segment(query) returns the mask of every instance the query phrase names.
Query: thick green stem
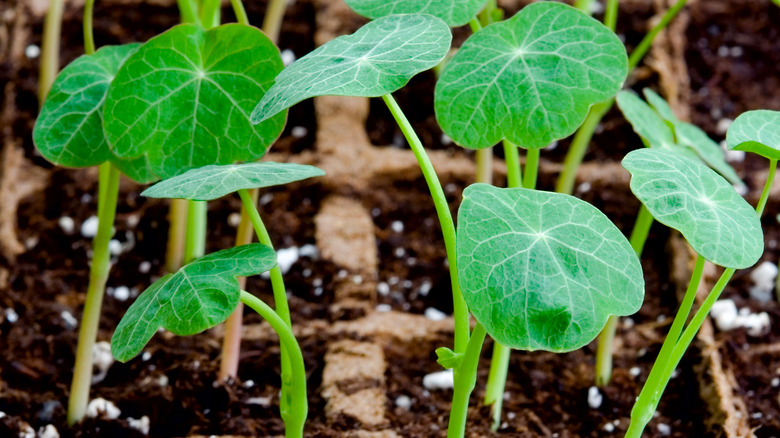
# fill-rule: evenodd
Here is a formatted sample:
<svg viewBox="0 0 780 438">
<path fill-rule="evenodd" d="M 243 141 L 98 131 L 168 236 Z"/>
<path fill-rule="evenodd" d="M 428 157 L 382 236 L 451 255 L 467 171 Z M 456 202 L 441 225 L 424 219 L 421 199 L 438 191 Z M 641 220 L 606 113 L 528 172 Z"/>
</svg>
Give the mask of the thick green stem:
<svg viewBox="0 0 780 438">
<path fill-rule="evenodd" d="M 241 0 L 231 0 L 231 4 L 237 19 L 237 23 L 245 25 L 249 25 L 249 21 L 243 4 Z"/>
<path fill-rule="evenodd" d="M 521 187 L 522 183 L 522 176 L 519 159 L 518 147 L 505 139 L 503 144 L 505 159 L 507 170 L 507 187 Z"/>
<path fill-rule="evenodd" d="M 99 185 L 105 187 L 104 196 L 99 201 L 98 212 L 98 228 L 97 233 L 93 240 L 93 254 L 90 269 L 90 278 L 80 327 L 73 378 L 68 402 L 67 423 L 72 426 L 83 419 L 88 401 L 91 382 L 93 363 L 92 354 L 98 330 L 103 297 L 110 267 L 110 261 L 109 242 L 111 237 L 117 203 L 120 172 L 108 162 L 100 166 Z"/>
<path fill-rule="evenodd" d="M 492 168 L 493 160 L 493 152 L 492 148 L 485 148 L 476 150 L 476 182 L 488 184 L 492 184 L 493 176 Z"/>
<path fill-rule="evenodd" d="M 463 361 L 453 370 L 454 388 L 449 420 L 447 438 L 461 438 L 464 436 L 470 395 L 475 386 L 477 370 L 481 350 L 486 334 L 484 327 L 478 322 L 477 322 L 466 347 L 464 354 Z"/>
<path fill-rule="evenodd" d="M 306 383 L 307 378 L 301 349 L 289 325 L 272 309 L 262 301 L 242 289 L 240 301 L 253 309 L 265 319 L 279 336 L 282 359 L 287 358 L 290 370 L 290 392 L 281 396 L 284 398 L 282 406 L 287 406 L 288 411 L 281 414 L 285 424 L 285 438 L 298 438 L 303 436 L 303 430 L 308 411 Z"/>
<path fill-rule="evenodd" d="M 607 2 L 604 19 L 604 25 L 614 32 L 616 28 L 617 19 L 618 11 L 618 0 L 607 0 Z"/>
<path fill-rule="evenodd" d="M 634 69 L 650 49 L 655 38 L 662 30 L 666 28 L 682 9 L 688 1 L 686 0 L 678 0 L 678 2 L 665 12 L 661 19 L 645 36 L 631 54 L 628 62 L 629 72 Z"/>
<path fill-rule="evenodd" d="M 561 173 L 558 178 L 556 186 L 556 191 L 560 193 L 573 194 L 577 171 L 587 151 L 588 146 L 593 135 L 601 120 L 611 107 L 614 100 L 610 99 L 609 101 L 600 103 L 592 106 L 585 120 L 576 133 L 573 139 L 564 161 L 564 166 Z"/>
<path fill-rule="evenodd" d="M 187 216 L 186 239 L 184 249 L 184 264 L 187 264 L 205 254 L 205 246 L 207 223 L 207 201 L 197 201 L 189 200 L 187 203 Z"/>
<path fill-rule="evenodd" d="M 166 251 L 165 267 L 167 272 L 175 272 L 183 266 L 184 262 L 184 250 L 186 238 L 188 201 L 184 199 L 173 199 L 170 204 L 168 218 L 169 227 Z"/>
<path fill-rule="evenodd" d="M 281 270 L 277 265 L 269 271 L 274 299 L 275 311 L 286 324 L 291 327 L 291 317 L 286 293 L 286 289 Z M 238 190 L 244 207 L 258 237 L 259 242 L 273 249 L 273 245 L 269 235 L 256 207 L 256 198 L 245 189 Z M 284 351 L 286 347 L 282 345 L 281 373 L 282 381 L 282 388 L 281 407 L 283 414 L 289 411 L 289 406 L 284 405 L 290 400 L 285 395 L 291 391 L 292 380 L 293 376 L 291 372 L 290 364 Z"/>
<path fill-rule="evenodd" d="M 540 149 L 528 149 L 526 156 L 526 163 L 523 181 L 523 188 L 530 189 L 535 189 L 537 181 L 539 159 L 540 155 Z"/>
<path fill-rule="evenodd" d="M 422 144 L 408 120 L 392 96 L 388 94 L 382 97 L 409 143 L 421 169 L 431 194 L 443 234 L 452 285 L 453 303 L 453 314 L 455 326 L 454 333 L 454 352 L 459 353 L 464 353 L 469 337 L 469 327 L 468 308 L 460 290 L 457 274 L 455 246 L 456 248 L 456 234 L 454 224 L 445 195 L 440 182 Z"/>
<path fill-rule="evenodd" d="M 177 0 L 178 7 L 180 12 L 181 22 L 184 23 L 200 24 L 200 20 L 197 13 L 198 7 L 194 0 Z"/>
<path fill-rule="evenodd" d="M 611 378 L 613 353 L 612 346 L 617 327 L 618 316 L 611 315 L 608 320 L 598 339 L 596 358 L 595 379 L 596 386 L 606 386 L 609 382 Z M 641 205 L 637 218 L 630 237 L 629 241 L 637 256 L 641 258 L 642 251 L 654 219 L 645 206 Z"/>
<path fill-rule="evenodd" d="M 53 82 L 59 70 L 60 38 L 64 5 L 64 0 L 50 0 L 49 5 L 44 24 L 39 72 L 38 96 L 39 102 L 39 106 L 42 106 Z"/>
<path fill-rule="evenodd" d="M 277 43 L 278 42 L 281 29 L 281 24 L 284 16 L 287 0 L 271 0 L 269 4 L 263 21 L 262 28 L 263 31 L 273 43 Z"/>
<path fill-rule="evenodd" d="M 221 0 L 204 0 L 203 5 L 200 11 L 200 20 L 203 27 L 209 29 L 219 26 L 221 21 Z"/>
</svg>

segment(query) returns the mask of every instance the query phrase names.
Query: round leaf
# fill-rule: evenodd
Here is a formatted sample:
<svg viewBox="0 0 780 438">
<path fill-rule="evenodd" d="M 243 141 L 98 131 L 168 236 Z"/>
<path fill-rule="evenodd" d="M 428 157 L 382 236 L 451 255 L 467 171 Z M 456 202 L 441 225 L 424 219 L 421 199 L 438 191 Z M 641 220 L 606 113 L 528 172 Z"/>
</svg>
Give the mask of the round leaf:
<svg viewBox="0 0 780 438">
<path fill-rule="evenodd" d="M 213 164 L 229 164 L 239 161 L 251 161 L 260 158 L 283 129 L 285 114 L 280 114 L 258 127 L 249 123 L 249 114 L 254 105 L 270 87 L 274 78 L 283 67 L 278 50 L 260 30 L 245 25 L 231 24 L 207 30 L 195 25 L 187 24 L 178 26 L 150 40 L 126 61 L 109 88 L 104 117 L 106 135 L 113 151 L 121 157 L 134 158 L 146 156 L 155 173 L 165 179 L 192 168 Z"/>
<path fill-rule="evenodd" d="M 780 160 L 780 112 L 767 110 L 755 110 L 743 113 L 731 124 L 727 132 L 727 147 L 732 150 L 740 150 L 755 153 L 769 159 Z"/>
<path fill-rule="evenodd" d="M 485 0 L 345 0 L 346 4 L 360 15 L 373 19 L 395 14 L 423 13 L 435 16 L 443 20 L 451 27 L 462 26 L 475 17 L 485 3 Z"/>
<path fill-rule="evenodd" d="M 108 88 L 117 71 L 126 59 L 140 47 L 139 43 L 116 46 L 104 46 L 93 54 L 81 56 L 64 68 L 56 78 L 42 107 L 33 131 L 33 140 L 41 155 L 52 163 L 67 167 L 87 167 L 101 164 L 106 161 L 110 161 L 130 177 L 140 182 L 148 182 L 156 179 L 147 167 L 144 160 L 122 160 L 111 153 L 104 134 L 102 114 Z"/>
<path fill-rule="evenodd" d="M 465 189 L 458 217 L 457 246 L 458 276 L 463 294 L 471 312 L 497 342 L 513 348 L 527 350 L 569 351 L 582 347 L 598 335 L 610 315 L 627 315 L 636 312 L 641 305 L 644 293 L 644 280 L 639 260 L 624 236 L 598 209 L 583 201 L 568 195 L 524 189 L 504 189 L 482 184 L 474 184 Z"/>
<path fill-rule="evenodd" d="M 630 152 L 623 160 L 622 164 L 632 175 L 630 185 L 631 189 L 647 208 L 656 220 L 681 232 L 695 251 L 708 260 L 720 266 L 740 269 L 752 266 L 763 253 L 763 236 L 758 216 L 755 211 L 734 189 L 729 183 L 714 171 L 700 162 L 663 149 L 645 149 Z"/>
<path fill-rule="evenodd" d="M 232 248 L 207 255 L 188 264 L 173 274 L 168 274 L 148 287 L 129 308 L 117 327 L 111 341 L 111 350 L 116 359 L 123 362 L 135 357 L 161 327 L 179 335 L 192 335 L 213 327 L 226 320 L 239 303 L 240 289 L 236 277 L 254 275 L 270 270 L 276 265 L 276 255 L 270 247 L 256 243 Z"/>
<path fill-rule="evenodd" d="M 471 36 L 447 65 L 436 87 L 434 104 L 437 119 L 445 133 L 462 146 L 476 149 L 489 147 L 505 139 L 526 148 L 541 148 L 574 132 L 584 120 L 591 105 L 612 97 L 620 88 L 627 75 L 627 58 L 625 49 L 615 34 L 596 20 L 567 5 L 546 1 L 531 4 L 507 21 L 490 25 Z"/>
<path fill-rule="evenodd" d="M 402 87 L 416 74 L 434 67 L 443 59 L 450 47 L 452 33 L 446 23 L 430 15 L 414 14 L 387 16 L 368 23 L 353 34 L 335 38 L 287 67 L 277 77 L 273 86 L 257 105 L 252 114 L 252 123 L 258 123 L 307 98 L 326 95 L 376 97 L 391 93 Z"/>
<path fill-rule="evenodd" d="M 179 198 L 206 201 L 220 198 L 241 189 L 251 189 L 284 184 L 326 174 L 322 170 L 313 166 L 290 163 L 263 162 L 232 165 L 214 165 L 193 169 L 183 174 L 162 181 L 144 191 L 141 195 L 154 198 Z"/>
</svg>

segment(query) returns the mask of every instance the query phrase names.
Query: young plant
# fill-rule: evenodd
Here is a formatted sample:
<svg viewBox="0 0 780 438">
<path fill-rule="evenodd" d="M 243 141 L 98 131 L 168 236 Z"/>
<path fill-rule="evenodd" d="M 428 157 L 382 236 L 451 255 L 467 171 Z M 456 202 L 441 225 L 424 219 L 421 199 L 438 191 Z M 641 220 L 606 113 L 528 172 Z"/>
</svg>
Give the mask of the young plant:
<svg viewBox="0 0 780 438">
<path fill-rule="evenodd" d="M 703 131 L 694 125 L 678 120 L 666 101 L 650 89 L 644 89 L 643 93 L 650 106 L 632 92 L 624 91 L 618 93 L 616 100 L 618 105 L 627 121 L 631 124 L 646 146 L 654 148 L 663 148 L 701 162 L 718 172 L 736 187 L 744 188 L 744 185 L 731 166 L 726 163 L 724 154 L 719 145 L 709 138 Z M 596 358 L 596 384 L 603 387 L 610 381 L 612 369 L 612 345 L 617 327 L 617 317 L 609 319 L 604 331 L 599 335 Z M 629 240 L 636 253 L 640 257 L 654 219 L 647 208 L 642 206 L 638 214 Z"/>
<path fill-rule="evenodd" d="M 179 335 L 192 335 L 222 323 L 236 310 L 240 302 L 250 306 L 266 319 L 280 336 L 282 369 L 281 413 L 288 437 L 301 437 L 307 412 L 306 378 L 301 351 L 292 333 L 285 290 L 273 287 L 276 310 L 241 290 L 237 278 L 279 268 L 267 232 L 248 190 L 289 183 L 324 174 L 320 169 L 305 165 L 266 162 L 235 165 L 205 166 L 165 180 L 144 191 L 142 195 L 159 198 L 174 198 L 203 201 L 213 200 L 235 192 L 239 193 L 261 243 L 244 245 L 205 256 L 160 279 L 143 292 L 128 310 L 112 336 L 112 351 L 117 359 L 124 362 L 138 355 L 160 326 Z"/>
<path fill-rule="evenodd" d="M 681 232 L 698 256 L 689 286 L 648 378 L 631 412 L 631 421 L 625 437 L 639 438 L 656 410 L 659 400 L 675 369 L 713 304 L 720 294 L 735 270 L 752 266 L 760 257 L 763 251 L 763 238 L 758 215 L 724 178 L 698 160 L 688 158 L 679 153 L 663 148 L 652 148 L 629 152 L 622 164 L 632 175 L 630 188 L 656 220 Z M 688 325 L 684 325 L 693 305 L 705 260 L 727 268 Z"/>
</svg>

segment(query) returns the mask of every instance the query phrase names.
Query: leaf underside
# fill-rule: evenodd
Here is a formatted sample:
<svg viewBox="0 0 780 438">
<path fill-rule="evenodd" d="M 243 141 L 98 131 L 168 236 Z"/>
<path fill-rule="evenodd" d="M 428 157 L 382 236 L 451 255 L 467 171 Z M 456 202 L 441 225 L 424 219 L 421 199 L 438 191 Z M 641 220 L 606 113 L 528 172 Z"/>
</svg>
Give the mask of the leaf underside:
<svg viewBox="0 0 780 438">
<path fill-rule="evenodd" d="M 33 133 L 33 141 L 43 157 L 55 164 L 67 167 L 86 167 L 98 165 L 110 161 L 128 176 L 139 182 L 148 182 L 156 179 L 147 167 L 144 160 L 123 160 L 114 155 L 110 150 L 104 134 L 102 114 L 108 88 L 110 83 L 125 60 L 140 47 L 139 43 L 116 46 L 104 46 L 93 54 L 80 56 L 61 71 L 52 86 L 37 119 Z"/>
<path fill-rule="evenodd" d="M 457 248 L 458 275 L 462 291 L 472 313 L 494 339 L 503 345 L 524 350 L 570 351 L 582 347 L 598 335 L 610 315 L 627 315 L 636 312 L 641 305 L 644 293 L 644 280 L 639 260 L 623 234 L 595 207 L 570 195 L 523 189 L 504 189 L 482 184 L 474 184 L 465 189 L 458 217 Z"/>
<path fill-rule="evenodd" d="M 471 36 L 447 65 L 436 86 L 434 103 L 437 120 L 446 134 L 461 146 L 477 149 L 491 147 L 504 138 L 524 148 L 541 148 L 574 132 L 584 120 L 591 105 L 612 97 L 620 88 L 627 75 L 627 58 L 624 46 L 613 32 L 596 20 L 569 6 L 554 2 L 537 2 L 527 6 L 509 20 L 489 25 Z"/>
<path fill-rule="evenodd" d="M 395 14 L 401 14 L 420 13 L 433 15 L 443 20 L 451 27 L 455 27 L 464 25 L 474 18 L 485 3 L 485 0 L 345 0 L 346 4 L 358 14 L 373 19 Z"/>
<path fill-rule="evenodd" d="M 325 174 L 322 170 L 313 166 L 288 163 L 263 162 L 232 165 L 214 165 L 193 169 L 183 174 L 162 181 L 144 191 L 141 195 L 154 198 L 179 198 L 206 201 L 220 198 L 241 189 L 251 189 L 285 184 Z"/>
<path fill-rule="evenodd" d="M 249 121 L 249 114 L 257 101 L 264 95 L 283 66 L 278 50 L 260 30 L 249 26 L 230 24 L 206 30 L 197 25 L 185 24 L 177 26 L 147 42 L 123 64 L 109 89 L 104 116 L 106 136 L 115 154 L 129 158 L 146 157 L 157 175 L 162 178 L 174 176 L 192 168 L 213 164 L 230 164 L 241 161 L 253 161 L 263 156 L 269 146 L 281 133 L 287 115 L 281 113 L 265 123 L 254 127 Z"/>
<path fill-rule="evenodd" d="M 253 123 L 258 123 L 307 98 L 326 95 L 376 97 L 385 95 L 400 89 L 416 74 L 434 67 L 443 59 L 450 47 L 451 31 L 445 22 L 431 15 L 412 14 L 387 16 L 368 23 L 353 34 L 339 37 L 332 40 L 288 66 L 277 77 L 273 86 L 256 106 L 251 117 Z"/>
<path fill-rule="evenodd" d="M 681 232 L 694 250 L 706 259 L 720 266 L 740 269 L 752 266 L 763 253 L 763 236 L 759 220 L 755 211 L 734 189 L 725 179 L 699 161 L 684 157 L 667 150 L 653 148 L 631 151 L 621 163 L 632 175 L 630 186 L 635 195 L 645 205 L 656 220 Z"/>
<path fill-rule="evenodd" d="M 236 277 L 255 275 L 269 270 L 276 265 L 276 257 L 272 248 L 256 243 L 232 248 L 207 255 L 188 264 L 173 274 L 168 274 L 147 288 L 129 308 L 117 327 L 111 340 L 111 350 L 117 360 L 124 362 L 138 355 L 159 328 L 164 328 L 178 335 L 192 335 L 213 327 L 227 319 L 239 303 L 240 291 Z"/>
<path fill-rule="evenodd" d="M 767 110 L 755 110 L 743 113 L 733 121 L 727 132 L 727 147 L 732 150 L 740 150 L 755 153 L 769 159 L 780 160 L 780 112 Z"/>
</svg>

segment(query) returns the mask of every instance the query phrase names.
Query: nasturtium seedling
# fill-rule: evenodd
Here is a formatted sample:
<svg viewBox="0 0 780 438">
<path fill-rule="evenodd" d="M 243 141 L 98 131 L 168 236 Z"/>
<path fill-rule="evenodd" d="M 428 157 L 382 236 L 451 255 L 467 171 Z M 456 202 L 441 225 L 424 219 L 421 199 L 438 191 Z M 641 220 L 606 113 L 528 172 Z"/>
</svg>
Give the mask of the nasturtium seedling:
<svg viewBox="0 0 780 438">
<path fill-rule="evenodd" d="M 147 166 L 144 158 L 129 160 L 120 159 L 111 152 L 105 137 L 103 127 L 103 114 L 104 104 L 109 86 L 123 62 L 140 47 L 139 43 L 116 46 L 107 46 L 90 55 L 82 55 L 64 68 L 56 78 L 42 107 L 33 132 L 33 140 L 41 155 L 52 163 L 66 167 L 89 167 L 109 161 L 130 178 L 143 183 L 152 181 L 156 179 Z"/>
<path fill-rule="evenodd" d="M 123 362 L 137 356 L 160 327 L 178 335 L 192 335 L 213 327 L 226 320 L 238 305 L 241 292 L 236 277 L 260 274 L 276 266 L 276 253 L 267 246 L 255 243 L 216 252 L 195 260 L 174 273 L 166 275 L 147 288 L 129 308 L 117 327 L 111 341 L 111 350 L 116 359 Z"/>
<path fill-rule="evenodd" d="M 780 160 L 780 112 L 768 110 L 756 110 L 743 113 L 733 121 L 727 132 L 727 145 L 729 149 L 751 152 L 773 160 Z"/>
<path fill-rule="evenodd" d="M 325 174 L 322 170 L 313 166 L 290 163 L 261 162 L 230 165 L 212 165 L 194 169 L 175 177 L 164 180 L 142 192 L 143 196 L 155 198 L 179 198 L 204 201 L 213 200 L 243 189 L 251 189 L 285 184 Z"/>
<path fill-rule="evenodd" d="M 434 104 L 437 120 L 446 134 L 463 147 L 478 149 L 490 147 L 504 139 L 525 148 L 541 148 L 574 132 L 584 120 L 591 105 L 611 98 L 621 87 L 627 75 L 628 63 L 624 46 L 613 32 L 596 20 L 570 6 L 554 2 L 537 2 L 527 6 L 509 20 L 492 24 L 470 36 L 445 68 L 436 86 Z"/>
<path fill-rule="evenodd" d="M 645 145 L 649 147 L 664 148 L 676 148 L 674 133 L 672 127 L 649 105 L 643 101 L 635 93 L 628 91 L 620 91 L 616 97 L 616 101 L 623 114 L 626 119 L 632 126 L 634 130 L 640 137 Z M 680 153 L 689 153 L 684 149 L 680 149 Z"/>
<path fill-rule="evenodd" d="M 256 106 L 251 117 L 253 123 L 260 123 L 281 111 L 307 98 L 326 95 L 376 97 L 391 93 L 401 88 L 416 74 L 436 66 L 444 57 L 449 49 L 452 38 L 450 28 L 440 19 L 426 14 L 406 14 L 383 17 L 368 23 L 353 34 L 335 38 L 288 66 L 277 77 L 274 84 Z"/>
<path fill-rule="evenodd" d="M 667 102 L 659 95 L 650 89 L 646 87 L 643 92 L 647 100 L 656 112 L 673 128 L 676 142 L 680 146 L 690 148 L 704 163 L 719 173 L 731 183 L 740 186 L 744 185 L 734 170 L 725 160 L 725 154 L 717 143 L 708 137 L 705 132 L 693 124 L 681 121 L 675 116 Z"/>
<path fill-rule="evenodd" d="M 632 191 L 658 221 L 681 232 L 694 250 L 704 258 L 720 266 L 739 269 L 751 266 L 759 259 L 763 251 L 763 236 L 759 220 L 754 209 L 743 199 L 725 179 L 699 161 L 687 158 L 668 150 L 652 148 L 632 151 L 623 159 L 622 164 L 632 175 L 630 185 Z"/>
<path fill-rule="evenodd" d="M 449 26 L 454 27 L 464 25 L 474 18 L 485 3 L 485 0 L 345 0 L 346 4 L 360 15 L 373 19 L 395 14 L 423 13 L 435 16 L 445 21 Z"/>
<path fill-rule="evenodd" d="M 229 24 L 206 30 L 197 25 L 183 24 L 151 39 L 129 57 L 119 70 L 109 89 L 104 114 L 106 135 L 113 152 L 121 157 L 134 158 L 146 156 L 158 177 L 167 178 L 199 166 L 257 160 L 264 155 L 268 147 L 280 134 L 284 126 L 286 114 L 279 114 L 261 125 L 253 126 L 249 121 L 249 115 L 255 104 L 270 87 L 283 65 L 277 48 L 260 30 L 246 25 Z"/>
<path fill-rule="evenodd" d="M 610 315 L 624 316 L 636 312 L 641 305 L 644 294 L 644 280 L 639 260 L 625 237 L 605 215 L 588 203 L 568 195 L 518 188 L 510 189 L 498 188 L 485 184 L 474 184 L 465 189 L 458 217 L 457 244 L 458 276 L 463 294 L 471 312 L 493 338 L 504 346 L 525 350 L 570 351 L 584 346 L 598 335 Z"/>
</svg>

